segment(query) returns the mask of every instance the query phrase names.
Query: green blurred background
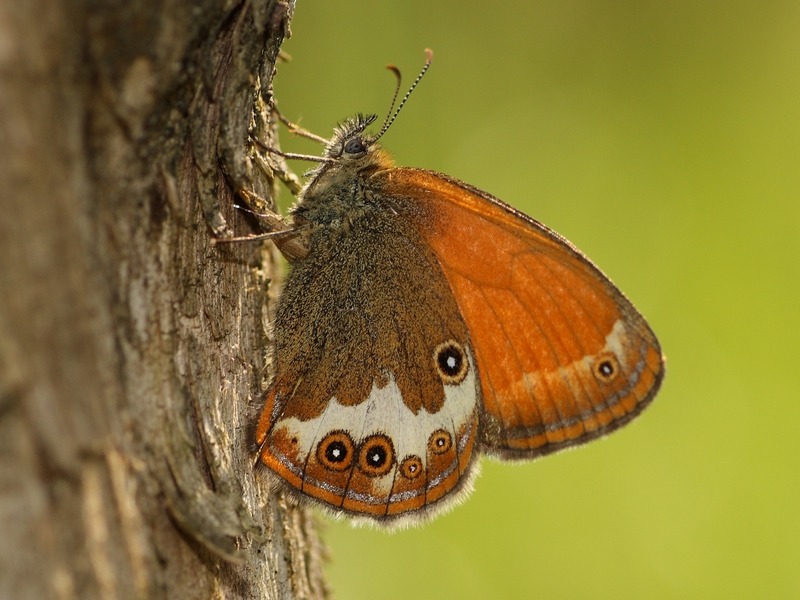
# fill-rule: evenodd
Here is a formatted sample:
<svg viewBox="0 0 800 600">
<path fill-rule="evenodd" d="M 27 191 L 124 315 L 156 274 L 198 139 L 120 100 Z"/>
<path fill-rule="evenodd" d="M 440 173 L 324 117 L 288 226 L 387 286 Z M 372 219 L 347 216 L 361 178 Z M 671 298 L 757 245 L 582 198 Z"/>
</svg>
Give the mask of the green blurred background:
<svg viewBox="0 0 800 600">
<path fill-rule="evenodd" d="M 668 358 L 668 374 L 660 396 L 638 421 L 610 438 L 530 464 L 487 462 L 469 502 L 425 527 L 391 534 L 319 518 L 330 553 L 329 578 L 337 598 L 800 598 L 799 427 L 800 320 L 800 2 L 629 1 L 625 2 L 557 1 L 518 3 L 345 0 L 300 0 L 286 48 L 293 60 L 280 66 L 274 87 L 283 112 L 312 130 L 328 136 L 334 123 L 358 111 L 385 113 L 395 81 L 383 66 L 395 62 L 410 83 L 423 63 L 425 46 L 435 49 L 434 65 L 383 142 L 401 164 L 443 171 L 497 195 L 567 236 L 605 270 L 648 318 Z M 283 135 L 284 149 L 318 152 L 312 144 Z"/>
</svg>

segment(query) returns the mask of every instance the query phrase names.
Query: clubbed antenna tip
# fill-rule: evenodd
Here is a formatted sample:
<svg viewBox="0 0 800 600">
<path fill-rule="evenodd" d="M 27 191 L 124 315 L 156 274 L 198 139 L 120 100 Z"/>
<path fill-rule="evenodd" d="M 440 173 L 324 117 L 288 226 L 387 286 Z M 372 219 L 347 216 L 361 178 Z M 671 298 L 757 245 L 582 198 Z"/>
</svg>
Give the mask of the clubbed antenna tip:
<svg viewBox="0 0 800 600">
<path fill-rule="evenodd" d="M 384 135 L 395 120 L 408 99 L 425 74 L 432 63 L 433 53 L 431 49 L 425 48 L 426 57 L 426 61 L 423 67 L 398 106 L 396 110 L 393 111 L 400 87 L 401 81 L 401 74 L 398 68 L 393 65 L 387 65 L 387 68 L 394 73 L 397 79 L 397 83 L 389 111 L 380 130 L 373 141 L 375 141 Z"/>
</svg>

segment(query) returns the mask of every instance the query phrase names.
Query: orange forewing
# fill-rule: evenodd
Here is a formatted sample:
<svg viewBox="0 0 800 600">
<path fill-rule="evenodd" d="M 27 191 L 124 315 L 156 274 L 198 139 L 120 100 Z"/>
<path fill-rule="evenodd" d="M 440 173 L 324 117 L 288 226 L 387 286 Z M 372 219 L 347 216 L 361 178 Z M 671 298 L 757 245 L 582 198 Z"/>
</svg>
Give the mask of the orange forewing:
<svg viewBox="0 0 800 600">
<path fill-rule="evenodd" d="M 374 182 L 392 196 L 409 199 L 409 210 L 436 255 L 449 282 L 472 339 L 481 380 L 485 417 L 482 423 L 485 450 L 504 456 L 526 458 L 594 439 L 632 419 L 654 397 L 663 376 L 663 360 L 657 339 L 643 318 L 615 286 L 585 256 L 561 236 L 486 193 L 439 173 L 398 167 L 375 174 Z"/>
</svg>

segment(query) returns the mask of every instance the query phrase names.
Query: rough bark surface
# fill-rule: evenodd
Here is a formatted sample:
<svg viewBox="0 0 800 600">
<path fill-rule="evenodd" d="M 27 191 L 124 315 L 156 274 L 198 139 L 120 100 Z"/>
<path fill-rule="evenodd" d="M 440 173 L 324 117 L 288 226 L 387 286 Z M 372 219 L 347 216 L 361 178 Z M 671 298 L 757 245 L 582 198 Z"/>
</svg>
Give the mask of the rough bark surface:
<svg viewBox="0 0 800 600">
<path fill-rule="evenodd" d="M 0 5 L 0 421 L 0 598 L 317 598 L 326 594 L 320 570 L 321 550 L 311 518 L 269 493 L 264 475 L 253 469 L 252 431 L 268 369 L 268 285 L 271 263 L 262 246 L 212 246 L 212 233 L 247 233 L 248 219 L 232 207 L 233 190 L 240 185 L 270 196 L 270 177 L 252 166 L 247 141 L 255 104 L 267 101 L 279 47 L 288 29 L 294 2 L 269 0 L 96 2 L 29 0 Z"/>
</svg>

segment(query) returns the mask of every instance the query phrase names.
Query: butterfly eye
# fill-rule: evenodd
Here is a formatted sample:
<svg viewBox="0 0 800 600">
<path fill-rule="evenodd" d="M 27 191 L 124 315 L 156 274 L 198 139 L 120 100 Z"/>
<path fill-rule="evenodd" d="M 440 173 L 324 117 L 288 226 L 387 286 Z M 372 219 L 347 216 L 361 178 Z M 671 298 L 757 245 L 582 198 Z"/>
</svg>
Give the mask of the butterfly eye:
<svg viewBox="0 0 800 600">
<path fill-rule="evenodd" d="M 354 451 L 354 445 L 349 435 L 342 431 L 334 431 L 325 436 L 320 442 L 317 447 L 317 458 L 320 464 L 329 469 L 335 471 L 344 471 L 351 467 L 353 461 Z"/>
<path fill-rule="evenodd" d="M 355 137 L 348 140 L 345 144 L 343 149 L 346 154 L 355 155 L 361 154 L 366 152 L 366 146 L 363 141 L 361 137 Z"/>
<path fill-rule="evenodd" d="M 440 429 L 434 432 L 430 437 L 428 443 L 428 449 L 434 454 L 439 455 L 447 453 L 452 448 L 452 438 L 449 432 Z"/>
<path fill-rule="evenodd" d="M 454 340 L 449 340 L 436 347 L 434 351 L 434 360 L 437 371 L 445 384 L 457 384 L 464 380 L 467 373 L 469 364 L 463 347 Z"/>
<path fill-rule="evenodd" d="M 417 478 L 423 471 L 423 467 L 421 459 L 419 457 L 411 455 L 405 458 L 400 465 L 400 474 L 407 479 L 412 480 Z"/>
<path fill-rule="evenodd" d="M 363 442 L 360 450 L 358 464 L 361 471 L 365 474 L 372 477 L 377 477 L 387 474 L 391 469 L 394 462 L 394 450 L 391 440 L 386 436 L 381 434 L 377 434 L 369 437 Z"/>
</svg>

